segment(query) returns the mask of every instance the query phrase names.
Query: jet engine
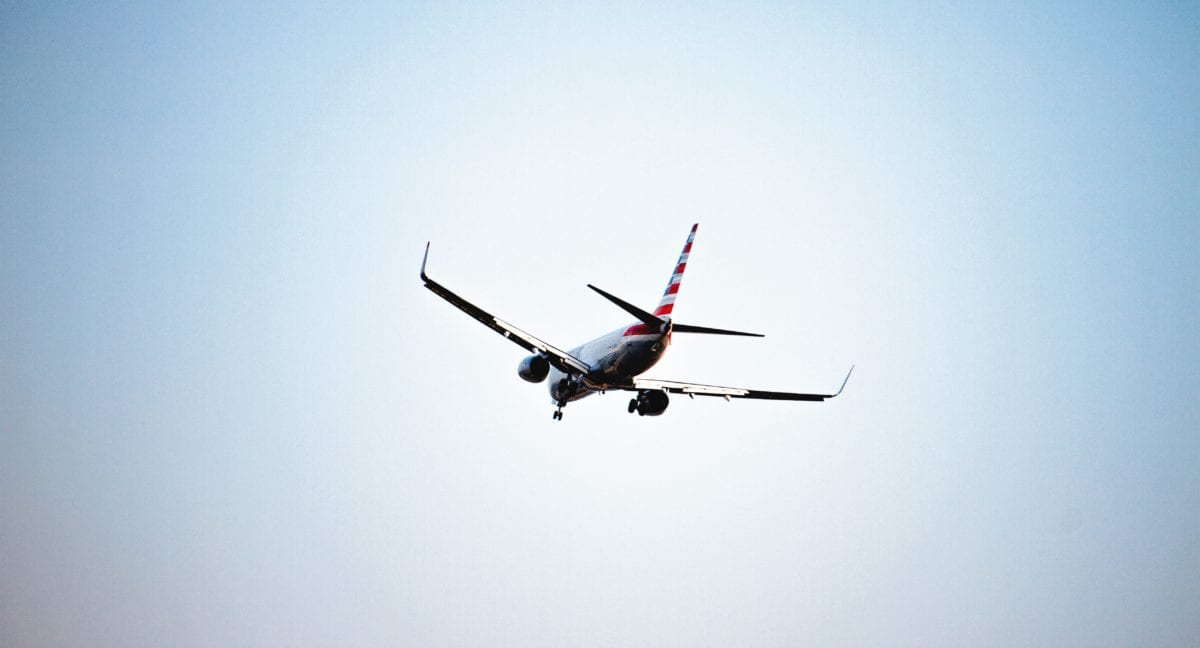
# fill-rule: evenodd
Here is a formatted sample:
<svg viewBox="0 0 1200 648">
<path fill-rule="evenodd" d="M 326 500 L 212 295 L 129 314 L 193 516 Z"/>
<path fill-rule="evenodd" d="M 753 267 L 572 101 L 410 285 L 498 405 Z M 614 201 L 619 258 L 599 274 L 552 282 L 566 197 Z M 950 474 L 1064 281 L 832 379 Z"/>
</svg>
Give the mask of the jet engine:
<svg viewBox="0 0 1200 648">
<path fill-rule="evenodd" d="M 550 366 L 546 358 L 540 355 L 532 355 L 522 360 L 518 368 L 518 374 L 524 380 L 533 383 L 537 383 L 543 381 L 547 377 Z"/>
<path fill-rule="evenodd" d="M 669 404 L 669 399 L 666 392 L 659 390 L 641 390 L 636 399 L 631 400 L 629 410 L 631 414 L 635 409 L 640 416 L 657 416 L 662 414 Z"/>
</svg>

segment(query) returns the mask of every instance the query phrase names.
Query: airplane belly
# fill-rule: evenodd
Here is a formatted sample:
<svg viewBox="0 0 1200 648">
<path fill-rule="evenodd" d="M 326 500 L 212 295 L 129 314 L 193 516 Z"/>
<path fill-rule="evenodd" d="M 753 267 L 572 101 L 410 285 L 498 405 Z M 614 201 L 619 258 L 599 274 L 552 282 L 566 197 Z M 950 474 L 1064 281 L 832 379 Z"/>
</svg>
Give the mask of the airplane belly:
<svg viewBox="0 0 1200 648">
<path fill-rule="evenodd" d="M 566 374 L 552 367 L 548 375 L 548 390 L 552 402 L 570 402 L 584 398 L 605 389 L 610 385 L 627 385 L 636 376 L 648 370 L 660 360 L 667 346 L 661 335 L 620 336 L 620 330 L 611 337 L 602 338 L 571 351 L 585 360 L 593 369 L 581 382 L 571 381 Z"/>
<path fill-rule="evenodd" d="M 548 378 L 548 390 L 552 402 L 572 402 L 586 397 L 596 392 L 582 384 L 574 382 L 568 385 L 567 376 L 557 369 L 551 368 Z"/>
</svg>

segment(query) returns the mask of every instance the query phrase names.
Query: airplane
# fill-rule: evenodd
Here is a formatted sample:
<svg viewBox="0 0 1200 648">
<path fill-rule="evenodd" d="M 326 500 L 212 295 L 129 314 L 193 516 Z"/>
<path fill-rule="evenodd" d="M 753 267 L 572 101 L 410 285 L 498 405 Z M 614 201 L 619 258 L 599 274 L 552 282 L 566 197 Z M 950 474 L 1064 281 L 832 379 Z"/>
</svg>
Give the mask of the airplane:
<svg viewBox="0 0 1200 648">
<path fill-rule="evenodd" d="M 668 408 L 670 393 L 713 397 L 794 401 L 822 401 L 841 395 L 854 368 L 850 368 L 840 388 L 833 394 L 797 393 L 726 387 L 638 377 L 659 362 L 671 342 L 673 333 L 685 333 L 756 337 L 765 337 L 759 334 L 675 323 L 671 316 L 699 223 L 693 225 L 658 306 L 649 313 L 591 284 L 587 286 L 639 320 L 565 352 L 550 344 L 481 309 L 429 277 L 426 272 L 429 250 L 428 241 L 419 275 L 425 287 L 461 310 L 532 354 L 518 364 L 518 375 L 527 382 L 538 383 L 547 379 L 550 396 L 557 408 L 551 418 L 562 420 L 562 409 L 570 402 L 610 390 L 635 392 L 626 409 L 641 416 L 659 416 Z"/>
</svg>

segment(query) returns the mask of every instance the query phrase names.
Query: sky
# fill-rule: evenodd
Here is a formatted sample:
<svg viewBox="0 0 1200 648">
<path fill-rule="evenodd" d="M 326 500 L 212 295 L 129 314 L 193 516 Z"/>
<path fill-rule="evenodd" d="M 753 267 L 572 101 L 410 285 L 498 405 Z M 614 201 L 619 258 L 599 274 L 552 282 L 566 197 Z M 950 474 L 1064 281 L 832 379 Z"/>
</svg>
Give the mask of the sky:
<svg viewBox="0 0 1200 648">
<path fill-rule="evenodd" d="M 1200 58 L 1200 10 L 1190 3 L 823 3 L 190 4 L 0 4 L 0 646 L 642 645 L 1193 646 L 1200 644 Z M 857 364 L 845 394 L 825 404 L 673 399 L 663 417 L 628 416 L 625 395 L 612 393 L 570 404 L 558 423 L 545 390 L 515 375 L 523 352 L 424 289 L 416 276 L 427 240 L 431 276 L 504 319 L 565 349 L 629 322 L 627 315 L 586 288 L 587 282 L 652 309 L 693 222 L 700 227 L 675 309 L 678 322 L 767 333 L 763 340 L 679 335 L 651 377 L 776 390 L 828 392 Z"/>
</svg>

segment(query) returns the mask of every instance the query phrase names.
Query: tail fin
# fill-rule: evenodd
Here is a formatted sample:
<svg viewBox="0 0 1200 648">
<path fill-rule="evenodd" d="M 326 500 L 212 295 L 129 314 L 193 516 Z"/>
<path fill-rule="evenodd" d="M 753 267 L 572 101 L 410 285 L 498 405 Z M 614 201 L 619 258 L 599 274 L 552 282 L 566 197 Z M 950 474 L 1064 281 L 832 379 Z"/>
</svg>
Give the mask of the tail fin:
<svg viewBox="0 0 1200 648">
<path fill-rule="evenodd" d="M 679 289 L 682 278 L 698 227 L 698 223 L 692 226 L 687 240 L 679 257 L 662 298 L 653 314 L 660 317 L 669 316 L 672 312 L 675 299 Z"/>
<path fill-rule="evenodd" d="M 694 224 L 673 272 L 667 287 L 659 304 L 652 315 L 625 301 L 590 284 L 588 287 L 639 319 L 644 324 L 630 329 L 638 329 L 645 333 L 657 331 L 666 332 L 669 341 L 670 332 L 708 334 L 759 337 L 765 337 L 760 334 L 690 325 L 669 323 L 667 320 L 672 312 L 674 303 L 698 226 Z"/>
</svg>

